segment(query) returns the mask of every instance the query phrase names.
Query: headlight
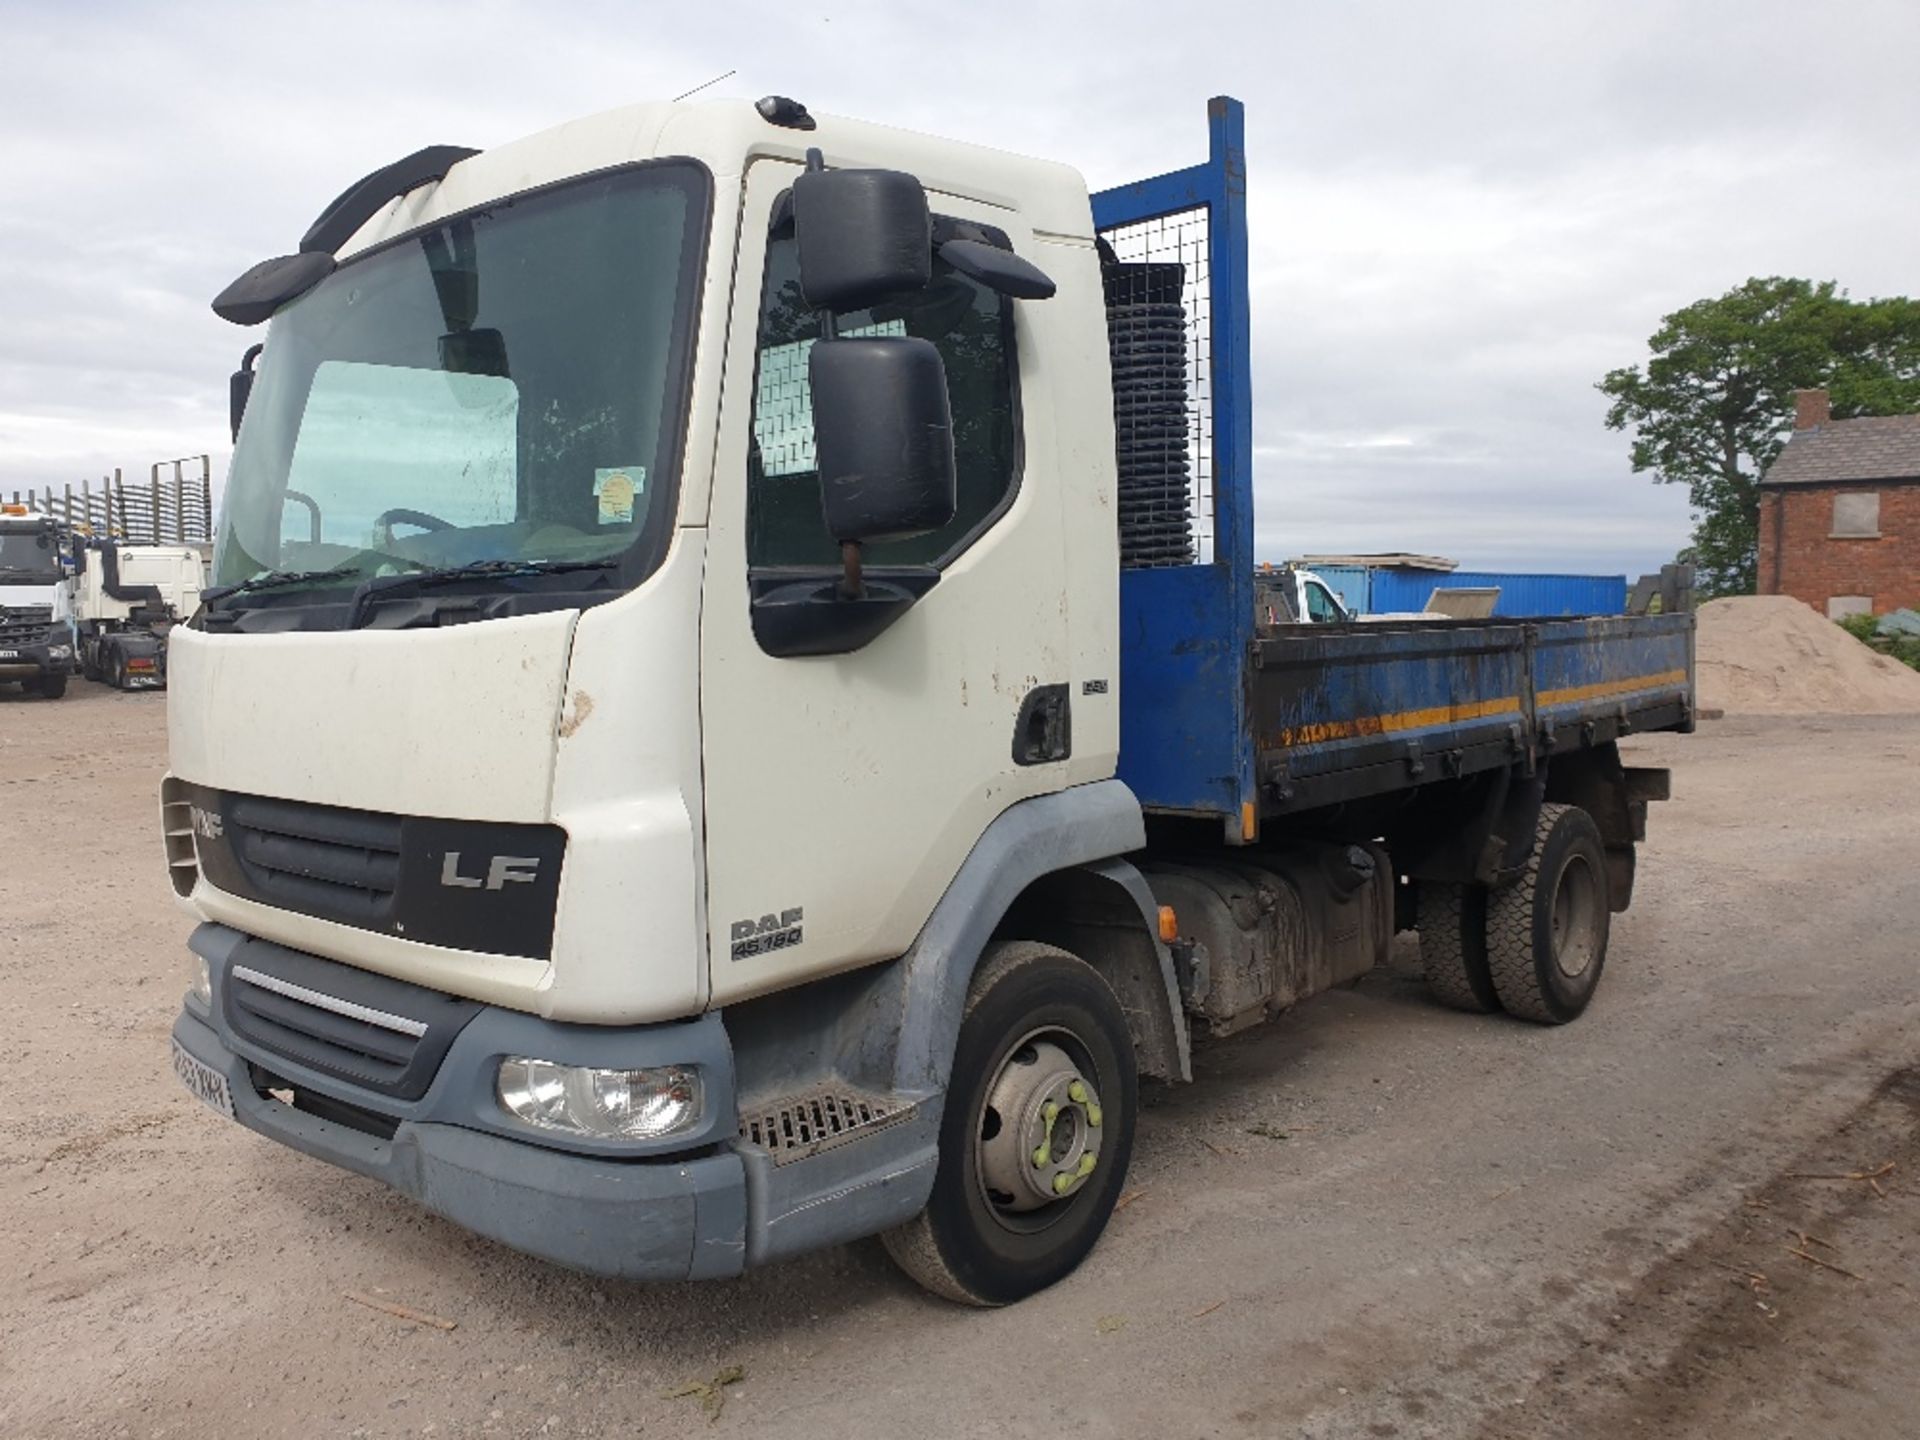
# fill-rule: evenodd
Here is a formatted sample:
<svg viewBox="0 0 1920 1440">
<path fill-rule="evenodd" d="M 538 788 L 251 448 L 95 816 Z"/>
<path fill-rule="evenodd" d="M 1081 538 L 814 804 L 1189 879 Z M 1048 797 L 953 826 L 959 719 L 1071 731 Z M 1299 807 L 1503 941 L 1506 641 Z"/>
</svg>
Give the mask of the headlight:
<svg viewBox="0 0 1920 1440">
<path fill-rule="evenodd" d="M 189 955 L 189 996 L 205 1008 L 211 1009 L 211 994 L 210 967 L 206 958 L 190 950 Z"/>
<path fill-rule="evenodd" d="M 498 1102 L 510 1115 L 540 1128 L 596 1139 L 654 1139 L 691 1128 L 701 1116 L 702 1088 L 698 1070 L 689 1066 L 623 1070 L 576 1067 L 533 1058 L 509 1057 L 501 1061 L 497 1082 Z"/>
<path fill-rule="evenodd" d="M 50 659 L 65 659 L 70 657 L 72 653 L 71 645 L 57 644 L 48 647 L 48 654 Z"/>
</svg>

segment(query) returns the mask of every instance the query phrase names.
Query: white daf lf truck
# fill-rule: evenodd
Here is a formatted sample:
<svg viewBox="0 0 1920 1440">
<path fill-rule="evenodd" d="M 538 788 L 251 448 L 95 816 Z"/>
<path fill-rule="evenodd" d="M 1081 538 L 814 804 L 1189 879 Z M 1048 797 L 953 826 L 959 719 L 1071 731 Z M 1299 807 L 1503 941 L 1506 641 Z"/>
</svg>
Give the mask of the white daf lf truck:
<svg viewBox="0 0 1920 1440">
<path fill-rule="evenodd" d="M 1692 728 L 1691 617 L 1413 627 L 1255 624 L 1239 106 L 1212 102 L 1213 156 L 1195 169 L 1094 198 L 1073 169 L 837 118 L 777 96 L 755 103 L 640 104 L 482 153 L 436 145 L 365 178 L 327 207 L 294 252 L 251 268 L 214 305 L 238 325 L 269 324 L 232 383 L 237 442 L 204 603 L 171 637 L 165 846 L 175 892 L 198 924 L 173 1061 L 191 1090 L 245 1127 L 393 1186 L 472 1230 L 562 1264 L 624 1278 L 720 1277 L 806 1249 L 876 1234 L 913 1277 L 957 1301 L 1006 1304 L 1062 1278 L 1093 1246 L 1125 1181 L 1141 1079 L 1187 1080 L 1193 1037 L 1228 1034 L 1377 964 L 1396 926 L 1418 925 L 1437 996 L 1460 1008 L 1565 1022 L 1587 1006 L 1661 772 L 1622 768 L 1614 741 L 1632 728 Z M 1159 218 L 1209 219 L 1203 250 L 1155 256 Z"/>
</svg>

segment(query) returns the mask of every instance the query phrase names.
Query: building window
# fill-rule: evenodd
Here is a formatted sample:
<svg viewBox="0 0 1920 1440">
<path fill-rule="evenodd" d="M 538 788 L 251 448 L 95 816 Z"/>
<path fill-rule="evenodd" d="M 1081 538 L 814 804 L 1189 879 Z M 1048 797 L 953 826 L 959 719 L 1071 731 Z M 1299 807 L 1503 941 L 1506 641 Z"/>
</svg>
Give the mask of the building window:
<svg viewBox="0 0 1920 1440">
<path fill-rule="evenodd" d="M 1853 595 L 1851 596 L 1830 596 L 1827 603 L 1827 614 L 1829 619 L 1837 620 L 1854 615 L 1869 615 L 1873 613 L 1873 597 Z"/>
<path fill-rule="evenodd" d="M 1830 538 L 1878 538 L 1880 534 L 1879 522 L 1880 496 L 1878 492 L 1834 494 L 1833 501 L 1832 528 Z"/>
</svg>

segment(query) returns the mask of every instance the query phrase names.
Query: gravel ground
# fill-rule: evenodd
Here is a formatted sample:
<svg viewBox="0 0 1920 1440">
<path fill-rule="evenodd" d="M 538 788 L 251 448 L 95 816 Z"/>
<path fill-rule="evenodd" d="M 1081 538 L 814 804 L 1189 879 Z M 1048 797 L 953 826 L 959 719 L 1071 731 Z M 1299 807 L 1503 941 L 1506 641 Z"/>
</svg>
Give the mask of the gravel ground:
<svg viewBox="0 0 1920 1440">
<path fill-rule="evenodd" d="M 1449 1013 L 1425 997 L 1410 936 L 1386 969 L 1199 1056 L 1200 1084 L 1151 1097 L 1126 1206 L 1078 1276 L 1014 1310 L 968 1313 L 921 1296 L 869 1246 L 839 1249 L 728 1283 L 646 1288 L 581 1278 L 480 1242 L 382 1190 L 227 1125 L 185 1097 L 166 1063 L 188 927 L 161 874 L 154 794 L 164 755 L 163 701 L 82 684 L 57 704 L 0 694 L 0 978 L 15 1027 L 0 1122 L 0 1428 L 5 1436 L 621 1435 L 940 1436 L 1749 1436 L 1914 1435 L 1920 1409 L 1920 994 L 1913 971 L 1920 874 L 1912 864 L 1920 721 L 1909 717 L 1731 720 L 1631 743 L 1639 762 L 1675 765 L 1675 801 L 1654 810 L 1635 909 L 1615 921 L 1609 976 L 1588 1016 L 1562 1031 Z M 347 1300 L 353 1290 L 454 1320 L 451 1331 L 405 1323 Z M 698 1395 L 667 1392 L 739 1370 L 711 1424 Z"/>
</svg>

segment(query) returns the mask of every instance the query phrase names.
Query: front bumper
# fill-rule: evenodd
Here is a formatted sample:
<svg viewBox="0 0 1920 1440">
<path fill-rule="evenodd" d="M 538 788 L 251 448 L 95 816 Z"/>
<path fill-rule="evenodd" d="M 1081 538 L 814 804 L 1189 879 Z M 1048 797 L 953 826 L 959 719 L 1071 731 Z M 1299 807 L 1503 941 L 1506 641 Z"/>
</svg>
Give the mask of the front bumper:
<svg viewBox="0 0 1920 1440">
<path fill-rule="evenodd" d="M 204 926 L 192 940 L 213 971 L 214 1003 L 209 1012 L 190 1004 L 174 1024 L 173 1038 L 194 1058 L 225 1075 L 238 1122 L 285 1145 L 383 1182 L 464 1228 L 540 1258 L 596 1274 L 649 1281 L 737 1275 L 746 1259 L 747 1179 L 742 1157 L 706 1130 L 635 1156 L 578 1153 L 514 1135 L 516 1124 L 492 1103 L 492 1077 L 500 1053 L 532 1053 L 567 1064 L 656 1063 L 666 1054 L 703 1065 L 711 1114 L 734 1121 L 730 1057 L 718 1019 L 633 1028 L 610 1034 L 487 1007 L 459 1033 L 423 1096 L 403 1101 L 290 1060 L 236 1033 L 222 999 L 234 963 L 270 966 L 276 948 L 219 926 Z M 266 1092 L 291 1090 L 306 1102 L 300 1109 Z M 393 1127 L 389 1136 L 364 1128 L 373 1117 Z"/>
<path fill-rule="evenodd" d="M 0 641 L 0 681 L 34 679 L 49 675 L 71 675 L 76 665 L 70 647 L 67 656 L 53 657 L 48 654 L 51 642 L 31 644 L 10 644 Z"/>
</svg>

